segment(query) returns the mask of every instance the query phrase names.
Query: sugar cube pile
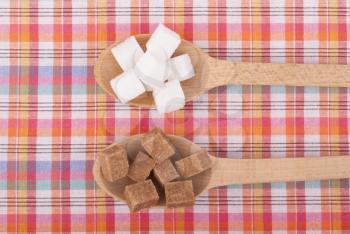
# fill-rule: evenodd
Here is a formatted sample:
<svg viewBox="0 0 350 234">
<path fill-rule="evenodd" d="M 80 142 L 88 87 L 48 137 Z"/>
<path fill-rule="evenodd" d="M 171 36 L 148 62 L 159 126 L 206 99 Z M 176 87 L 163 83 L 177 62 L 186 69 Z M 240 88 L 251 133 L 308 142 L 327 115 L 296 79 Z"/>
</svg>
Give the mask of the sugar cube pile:
<svg viewBox="0 0 350 234">
<path fill-rule="evenodd" d="M 162 24 L 159 24 L 149 39 L 146 44 L 146 51 L 144 52 L 133 35 L 111 49 L 113 56 L 124 72 L 110 81 L 110 85 L 118 98 L 122 103 L 126 103 L 139 96 L 147 91 L 151 91 L 157 109 L 159 113 L 169 113 L 183 108 L 185 104 L 185 96 L 180 82 L 190 79 L 195 76 L 194 68 L 191 62 L 191 57 L 187 54 L 183 54 L 175 57 L 171 57 L 180 44 L 181 40 L 180 36 L 176 33 Z"/>
<path fill-rule="evenodd" d="M 195 199 L 194 184 L 192 184 L 194 176 L 199 174 L 211 168 L 212 164 L 208 154 L 204 151 L 199 151 L 189 155 L 180 155 L 176 147 L 164 133 L 160 128 L 155 128 L 142 137 L 140 144 L 142 148 L 134 155 L 129 155 L 124 146 L 114 144 L 99 152 L 99 159 L 103 176 L 106 180 L 113 183 L 126 177 L 131 179 L 129 183 L 125 185 L 123 195 L 131 211 L 136 211 L 157 205 L 162 199 L 168 208 L 194 205 Z M 131 161 L 129 166 L 128 161 Z"/>
</svg>

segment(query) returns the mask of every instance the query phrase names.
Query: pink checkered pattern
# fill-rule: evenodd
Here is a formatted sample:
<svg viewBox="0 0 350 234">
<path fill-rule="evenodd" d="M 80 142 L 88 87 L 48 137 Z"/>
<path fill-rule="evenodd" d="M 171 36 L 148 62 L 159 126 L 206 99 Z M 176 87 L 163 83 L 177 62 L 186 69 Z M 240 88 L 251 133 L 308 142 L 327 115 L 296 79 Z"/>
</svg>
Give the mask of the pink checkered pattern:
<svg viewBox="0 0 350 234">
<path fill-rule="evenodd" d="M 275 86 L 232 86 L 215 88 L 187 105 L 184 109 L 171 114 L 161 115 L 154 110 L 130 107 L 116 102 L 99 88 L 93 77 L 93 65 L 100 51 L 115 41 L 133 34 L 151 32 L 161 21 L 214 57 L 239 61 L 286 63 L 325 63 L 344 64 L 349 63 L 350 4 L 344 0 L 294 1 L 288 0 L 224 1 L 111 1 L 107 0 L 95 1 L 6 1 L 0 1 L 0 231 L 5 232 L 227 232 L 305 233 L 350 232 L 350 198 L 349 179 L 340 180 L 244 185 L 235 185 L 211 190 L 198 198 L 194 207 L 179 209 L 153 209 L 131 214 L 126 205 L 109 197 L 95 186 L 91 171 L 97 151 L 109 144 L 134 134 L 143 133 L 155 126 L 161 127 L 168 133 L 186 137 L 219 157 L 247 158 L 294 157 L 312 157 L 349 154 L 349 89 L 343 88 L 287 87 Z"/>
</svg>

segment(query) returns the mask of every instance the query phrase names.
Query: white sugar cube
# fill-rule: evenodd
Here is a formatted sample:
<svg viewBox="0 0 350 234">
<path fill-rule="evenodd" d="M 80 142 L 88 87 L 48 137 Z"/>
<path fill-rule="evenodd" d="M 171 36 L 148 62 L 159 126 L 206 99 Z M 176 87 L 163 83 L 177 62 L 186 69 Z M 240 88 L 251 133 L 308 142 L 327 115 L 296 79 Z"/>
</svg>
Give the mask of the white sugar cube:
<svg viewBox="0 0 350 234">
<path fill-rule="evenodd" d="M 154 46 L 151 50 L 147 50 L 147 51 L 151 52 L 153 56 L 154 56 L 161 61 L 167 61 L 169 59 L 167 53 L 165 49 L 162 48 L 164 47 L 157 46 L 155 48 Z"/>
<path fill-rule="evenodd" d="M 194 77 L 195 74 L 193 66 L 191 62 L 191 60 L 188 54 L 183 54 L 181 55 L 170 59 L 169 64 L 170 62 L 171 72 L 168 76 L 168 79 L 171 80 L 175 78 L 180 79 L 178 80 L 183 81 L 191 78 Z"/>
<path fill-rule="evenodd" d="M 167 62 L 160 60 L 150 52 L 146 51 L 141 57 L 136 64 L 135 69 L 137 73 L 137 74 L 144 83 L 149 86 L 154 87 L 160 87 L 164 86 L 164 82 L 166 78 L 166 74 L 168 65 Z"/>
<path fill-rule="evenodd" d="M 136 40 L 134 36 L 131 36 L 111 49 L 111 51 L 114 57 L 122 69 L 125 71 L 133 68 L 138 60 L 139 60 L 144 53 L 142 49 Z"/>
<path fill-rule="evenodd" d="M 149 91 L 153 91 L 153 87 L 145 83 L 141 80 L 145 88 L 145 90 L 151 92 Z"/>
<path fill-rule="evenodd" d="M 122 103 L 125 103 L 135 98 L 140 95 L 146 91 L 145 88 L 142 83 L 138 78 L 137 75 L 134 70 L 131 69 L 124 72 L 110 81 L 111 86 L 118 98 Z"/>
<path fill-rule="evenodd" d="M 161 55 L 161 49 L 164 49 L 166 57 L 163 59 L 169 59 L 175 51 L 180 44 L 181 43 L 181 39 L 179 35 L 175 32 L 168 28 L 162 24 L 159 24 L 155 31 L 153 33 L 150 38 L 146 44 L 147 50 L 152 51 L 154 51 L 154 54 Z"/>
<path fill-rule="evenodd" d="M 176 71 L 175 71 L 173 66 L 171 64 L 170 59 L 168 63 L 169 64 L 167 73 L 166 77 L 167 81 L 175 80 L 179 80 L 180 82 L 180 78 Z"/>
<path fill-rule="evenodd" d="M 167 82 L 164 87 L 160 88 L 157 89 L 153 91 L 153 95 L 157 110 L 161 113 L 166 113 L 175 111 L 181 109 L 185 104 L 185 96 L 181 86 L 179 80 L 174 80 Z"/>
</svg>

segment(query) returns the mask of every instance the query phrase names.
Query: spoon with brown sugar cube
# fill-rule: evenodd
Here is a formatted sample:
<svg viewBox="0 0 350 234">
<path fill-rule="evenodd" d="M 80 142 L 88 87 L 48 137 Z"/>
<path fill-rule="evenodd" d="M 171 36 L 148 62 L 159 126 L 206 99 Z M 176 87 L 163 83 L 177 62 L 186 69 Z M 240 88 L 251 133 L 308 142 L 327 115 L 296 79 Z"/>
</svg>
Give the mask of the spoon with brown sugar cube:
<svg viewBox="0 0 350 234">
<path fill-rule="evenodd" d="M 283 64 L 261 63 L 252 63 L 238 62 L 222 60 L 211 57 L 189 41 L 181 40 L 181 43 L 172 57 L 183 54 L 188 54 L 191 60 L 195 74 L 193 78 L 181 82 L 186 101 L 190 101 L 205 92 L 215 87 L 231 84 L 242 85 L 275 85 L 298 86 L 338 87 L 350 87 L 350 66 L 346 65 L 322 64 Z M 117 98 L 110 84 L 111 80 L 123 72 L 123 71 L 112 55 L 111 49 L 120 42 L 116 42 L 104 50 L 100 55 L 95 64 L 94 71 L 95 78 L 98 84 L 110 95 Z M 143 107 L 150 107 L 155 106 L 151 92 L 146 92 L 127 103 L 131 105 Z M 135 36 L 136 40 L 145 51 L 147 41 L 151 35 L 149 34 L 140 34 Z"/>
<path fill-rule="evenodd" d="M 192 182 L 195 197 L 212 188 L 233 184 L 246 184 L 263 183 L 280 182 L 297 181 L 322 180 L 350 178 L 350 156 L 307 157 L 289 158 L 255 159 L 237 159 L 219 158 L 212 155 L 208 155 L 211 161 L 211 168 L 204 171 L 189 178 Z M 103 176 L 98 158 L 93 167 L 93 172 L 94 178 L 99 187 L 109 195 L 114 198 L 120 200 L 125 201 L 124 190 L 126 186 L 135 183 L 128 176 L 114 182 L 110 182 Z M 173 144 L 177 151 L 177 156 L 179 160 L 202 150 L 198 145 L 182 137 L 169 135 L 167 139 Z M 129 160 L 133 160 L 132 156 L 142 150 L 141 141 L 142 135 L 136 135 L 130 137 L 123 141 L 114 145 L 125 147 L 128 154 Z M 165 206 L 165 201 L 161 199 L 156 206 Z"/>
</svg>

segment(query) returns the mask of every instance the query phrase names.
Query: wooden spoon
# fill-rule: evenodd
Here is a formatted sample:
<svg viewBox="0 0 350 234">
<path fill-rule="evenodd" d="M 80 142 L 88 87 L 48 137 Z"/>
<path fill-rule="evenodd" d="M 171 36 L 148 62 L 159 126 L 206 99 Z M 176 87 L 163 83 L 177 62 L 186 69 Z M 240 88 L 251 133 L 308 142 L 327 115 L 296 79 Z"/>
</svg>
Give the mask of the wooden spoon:
<svg viewBox="0 0 350 234">
<path fill-rule="evenodd" d="M 213 163 L 212 168 L 195 176 L 191 177 L 193 183 L 195 195 L 197 196 L 211 188 L 233 184 L 269 183 L 273 182 L 303 181 L 310 180 L 322 180 L 346 178 L 350 178 L 350 156 L 309 157 L 291 158 L 257 159 L 236 159 L 220 158 L 210 155 Z M 105 180 L 102 174 L 100 164 L 96 159 L 93 169 L 94 179 L 100 188 L 113 198 L 125 201 L 123 193 L 125 186 L 134 182 L 127 177 L 116 182 L 112 183 Z M 179 153 L 174 157 L 181 157 L 180 155 L 187 156 L 202 149 L 199 146 L 184 138 L 176 136 L 169 136 L 171 143 L 175 145 Z M 118 144 L 125 146 L 131 161 L 142 147 L 140 142 L 142 135 L 135 135 Z M 161 200 L 158 205 L 164 206 L 165 202 Z"/>
<path fill-rule="evenodd" d="M 175 52 L 174 56 L 186 53 L 190 56 L 195 72 L 195 77 L 181 83 L 185 93 L 186 101 L 189 101 L 206 91 L 212 88 L 228 84 L 251 85 L 276 85 L 299 86 L 339 87 L 350 87 L 350 66 L 346 65 L 306 64 L 282 64 L 260 63 L 252 63 L 236 62 L 216 59 L 209 56 L 200 49 L 186 40 L 182 40 L 182 42 Z M 94 69 L 95 78 L 98 84 L 108 93 L 114 97 L 117 98 L 112 89 L 109 82 L 118 75 L 122 73 L 122 70 L 112 55 L 111 50 L 118 42 L 116 42 L 102 52 L 96 62 Z M 150 91 L 128 102 L 131 105 L 145 107 L 150 107 L 155 106 Z M 140 34 L 135 36 L 141 46 L 145 51 L 145 45 L 151 34 Z"/>
</svg>

